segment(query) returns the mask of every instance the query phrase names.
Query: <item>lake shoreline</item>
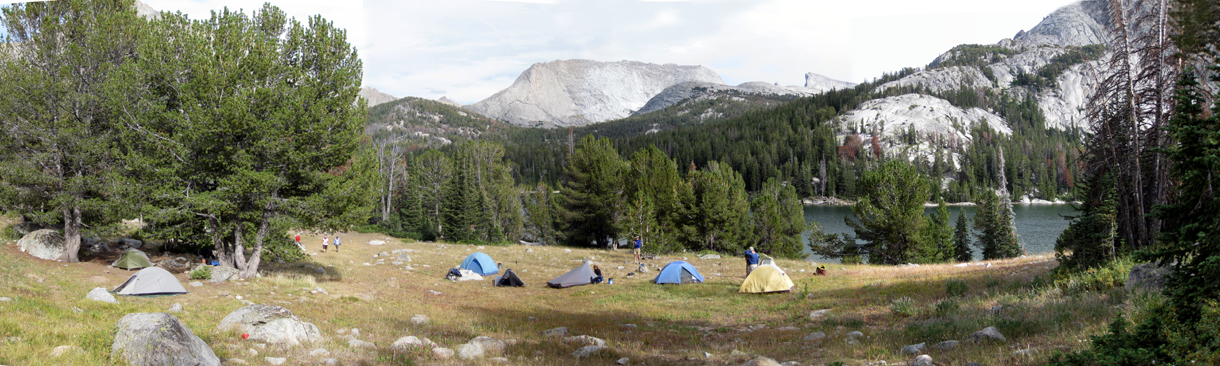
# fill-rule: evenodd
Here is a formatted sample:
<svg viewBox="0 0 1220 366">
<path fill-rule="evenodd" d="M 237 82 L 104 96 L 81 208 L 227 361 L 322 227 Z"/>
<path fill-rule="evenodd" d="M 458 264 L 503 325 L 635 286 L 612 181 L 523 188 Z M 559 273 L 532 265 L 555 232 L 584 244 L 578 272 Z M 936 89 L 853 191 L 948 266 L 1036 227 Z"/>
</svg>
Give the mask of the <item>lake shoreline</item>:
<svg viewBox="0 0 1220 366">
<path fill-rule="evenodd" d="M 847 207 L 854 206 L 856 202 L 844 199 L 832 197 L 818 197 L 814 198 L 805 198 L 801 200 L 804 206 L 840 206 Z M 1038 199 L 1033 200 L 1011 201 L 1015 205 L 1078 205 L 1082 203 L 1078 201 L 1050 201 Z M 955 202 L 953 203 L 946 203 L 946 206 L 955 207 L 960 207 L 964 206 L 971 207 L 978 205 L 973 202 Z M 928 202 L 923 205 L 925 207 L 937 207 L 938 203 Z"/>
</svg>

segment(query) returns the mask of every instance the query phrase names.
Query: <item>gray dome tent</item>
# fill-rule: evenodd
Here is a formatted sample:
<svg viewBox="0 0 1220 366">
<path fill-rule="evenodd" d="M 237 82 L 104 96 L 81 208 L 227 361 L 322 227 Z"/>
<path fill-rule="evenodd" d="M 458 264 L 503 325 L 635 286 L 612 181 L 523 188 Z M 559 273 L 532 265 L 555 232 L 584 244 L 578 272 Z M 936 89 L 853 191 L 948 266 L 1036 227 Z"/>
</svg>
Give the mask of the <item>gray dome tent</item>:
<svg viewBox="0 0 1220 366">
<path fill-rule="evenodd" d="M 581 266 L 566 273 L 558 277 L 551 281 L 547 282 L 547 285 L 554 288 L 565 288 L 575 286 L 591 284 L 593 279 L 596 275 L 588 263 Z"/>
<path fill-rule="evenodd" d="M 116 294 L 132 296 L 161 295 L 170 295 L 183 294 L 188 293 L 182 285 L 171 273 L 164 269 L 156 267 L 149 267 L 139 271 L 113 290 Z"/>
</svg>

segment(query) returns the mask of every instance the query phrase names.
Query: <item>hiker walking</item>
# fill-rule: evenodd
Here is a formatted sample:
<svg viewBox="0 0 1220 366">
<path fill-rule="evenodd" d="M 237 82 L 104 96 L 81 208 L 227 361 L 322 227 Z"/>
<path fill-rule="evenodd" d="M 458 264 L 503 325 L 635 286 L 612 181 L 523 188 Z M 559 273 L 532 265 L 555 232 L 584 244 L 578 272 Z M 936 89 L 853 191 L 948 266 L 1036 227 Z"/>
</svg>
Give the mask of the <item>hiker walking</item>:
<svg viewBox="0 0 1220 366">
<path fill-rule="evenodd" d="M 642 261 L 642 257 L 641 253 L 642 243 L 640 236 L 636 236 L 633 245 L 633 251 L 634 257 L 637 263 Z"/>
<path fill-rule="evenodd" d="M 322 242 L 323 252 L 326 252 L 327 250 L 328 245 L 329 241 L 329 237 L 328 236 L 324 236 L 324 238 Z"/>
<path fill-rule="evenodd" d="M 339 252 L 340 244 L 340 239 L 338 235 L 336 235 L 336 237 L 334 241 L 334 244 L 336 252 Z"/>
<path fill-rule="evenodd" d="M 746 276 L 748 277 L 752 271 L 758 267 L 759 263 L 759 255 L 755 252 L 753 247 L 749 247 L 745 252 L 746 266 Z"/>
</svg>

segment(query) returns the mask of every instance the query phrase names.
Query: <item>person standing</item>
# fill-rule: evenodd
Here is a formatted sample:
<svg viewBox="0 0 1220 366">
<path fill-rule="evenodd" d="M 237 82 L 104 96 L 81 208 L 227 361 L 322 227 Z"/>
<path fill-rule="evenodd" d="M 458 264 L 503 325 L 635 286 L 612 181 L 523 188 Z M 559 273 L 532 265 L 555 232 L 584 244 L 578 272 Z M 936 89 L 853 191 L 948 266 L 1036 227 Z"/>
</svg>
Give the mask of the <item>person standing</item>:
<svg viewBox="0 0 1220 366">
<path fill-rule="evenodd" d="M 337 253 L 338 251 L 339 253 L 340 243 L 340 239 L 338 235 L 336 235 L 336 237 L 334 241 L 334 245 Z"/>
<path fill-rule="evenodd" d="M 640 236 L 636 236 L 633 245 L 633 252 L 635 260 L 639 263 L 642 261 L 642 257 L 641 253 L 642 243 Z"/>
<path fill-rule="evenodd" d="M 747 265 L 746 270 L 746 275 L 747 277 L 751 274 L 753 270 L 757 268 L 759 264 L 759 255 L 755 252 L 753 247 L 749 247 L 745 252 L 746 262 Z"/>
<path fill-rule="evenodd" d="M 323 250 L 324 253 L 325 251 L 326 253 L 329 242 L 329 238 L 328 236 L 324 236 L 324 238 L 322 242 Z"/>
<path fill-rule="evenodd" d="M 298 231 L 295 237 L 295 240 L 299 247 L 300 245 L 301 247 L 301 238 Z"/>
</svg>

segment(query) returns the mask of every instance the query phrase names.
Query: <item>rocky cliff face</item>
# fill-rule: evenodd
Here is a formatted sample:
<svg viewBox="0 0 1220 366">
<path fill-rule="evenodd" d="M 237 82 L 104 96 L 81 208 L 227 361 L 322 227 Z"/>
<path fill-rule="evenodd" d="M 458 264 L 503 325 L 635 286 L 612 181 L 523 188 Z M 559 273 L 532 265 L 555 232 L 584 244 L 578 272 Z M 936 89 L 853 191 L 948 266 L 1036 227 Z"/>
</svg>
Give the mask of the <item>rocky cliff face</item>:
<svg viewBox="0 0 1220 366">
<path fill-rule="evenodd" d="M 832 79 L 813 73 L 806 73 L 806 86 L 783 86 L 772 83 L 760 82 L 748 82 L 733 86 L 717 83 L 696 81 L 679 83 L 665 89 L 651 99 L 633 115 L 643 114 L 663 109 L 686 99 L 701 100 L 715 98 L 733 97 L 735 95 L 747 94 L 786 97 L 799 97 L 817 94 L 831 90 L 849 88 L 853 87 L 857 84 Z"/>
<path fill-rule="evenodd" d="M 666 88 L 681 82 L 696 81 L 723 84 L 723 80 L 711 70 L 701 66 L 661 65 L 629 61 L 601 62 L 586 60 L 561 60 L 535 64 L 519 76 L 512 86 L 466 108 L 484 115 L 519 125 L 531 126 L 547 122 L 562 126 L 580 125 L 625 117 L 644 106 L 651 99 Z"/>
<path fill-rule="evenodd" d="M 876 133 L 886 153 L 909 157 L 913 160 L 920 157 L 932 162 L 935 150 L 941 147 L 931 145 L 930 140 L 922 137 L 929 136 L 941 136 L 947 144 L 959 146 L 968 145 L 971 141 L 970 131 L 974 126 L 985 123 L 993 130 L 1006 135 L 1011 135 L 1012 131 L 1003 117 L 979 108 L 963 108 L 957 107 L 942 99 L 926 95 L 916 94 L 906 94 L 897 96 L 867 101 L 854 110 L 844 114 L 838 121 L 845 131 L 856 131 L 866 142 Z M 920 142 L 914 145 L 903 142 L 904 136 L 917 135 Z M 955 166 L 959 166 L 960 156 L 953 154 L 951 158 Z"/>
<path fill-rule="evenodd" d="M 383 93 L 372 87 L 363 87 L 359 93 L 359 96 L 366 99 L 370 108 L 377 105 L 393 101 L 399 99 L 391 95 Z"/>
<path fill-rule="evenodd" d="M 1050 128 L 1067 129 L 1074 127 L 1087 127 L 1084 117 L 1087 98 L 1096 82 L 1097 70 L 1102 64 L 1095 60 L 1071 65 L 1055 79 L 1054 86 L 1040 89 L 1013 86 L 1013 82 L 1020 74 L 1033 74 L 1055 61 L 1056 57 L 1083 46 L 1102 44 L 1109 35 L 1106 26 L 1109 21 L 1107 13 L 1108 6 L 1103 1 L 1087 0 L 1062 7 L 1045 18 L 1031 30 L 1018 33 L 1014 39 L 1004 39 L 994 45 L 972 46 L 975 55 L 982 51 L 986 55 L 976 60 L 963 59 L 970 53 L 958 48 L 946 52 L 931 63 L 928 69 L 880 86 L 884 88 L 908 86 L 921 86 L 934 94 L 964 88 L 990 91 L 1019 98 L 1031 94 L 1036 98 Z"/>
</svg>

